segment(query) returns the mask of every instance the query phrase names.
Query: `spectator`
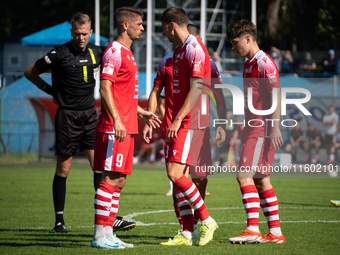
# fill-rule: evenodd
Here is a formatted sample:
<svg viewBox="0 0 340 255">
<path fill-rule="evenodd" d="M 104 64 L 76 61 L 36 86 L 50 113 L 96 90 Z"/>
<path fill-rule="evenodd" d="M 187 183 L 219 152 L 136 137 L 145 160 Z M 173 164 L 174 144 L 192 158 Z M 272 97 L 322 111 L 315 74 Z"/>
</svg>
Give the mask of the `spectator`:
<svg viewBox="0 0 340 255">
<path fill-rule="evenodd" d="M 290 50 L 285 50 L 287 51 L 282 51 L 283 58 L 282 59 L 282 72 L 285 73 L 292 73 L 294 72 L 293 68 L 294 64 L 294 60 L 291 54 Z"/>
<path fill-rule="evenodd" d="M 335 156 L 338 148 L 339 150 L 340 146 L 340 124 L 337 124 L 337 130 L 334 134 L 333 137 L 332 146 L 330 151 L 331 155 L 330 157 L 334 159 L 332 162 L 326 162 L 329 163 L 333 163 L 335 159 Z"/>
<path fill-rule="evenodd" d="M 337 130 L 337 124 L 339 120 L 339 117 L 337 113 L 335 113 L 335 109 L 333 105 L 330 105 L 328 109 L 329 114 L 324 116 L 323 119 L 323 125 L 324 125 L 326 129 L 325 133 L 325 141 L 327 153 L 328 158 L 327 163 L 330 164 L 334 162 L 334 154 L 331 155 L 330 152 L 332 145 L 333 137 Z"/>
<path fill-rule="evenodd" d="M 217 51 L 214 51 L 212 55 L 212 59 L 215 63 L 217 67 L 217 68 L 221 74 L 223 72 L 223 68 L 221 59 Z"/>
<path fill-rule="evenodd" d="M 281 53 L 279 49 L 273 46 L 273 47 L 270 48 L 270 56 L 275 63 L 277 67 L 279 72 L 281 72 L 281 65 L 282 57 Z"/>
<path fill-rule="evenodd" d="M 226 115 L 227 124 L 226 125 L 226 139 L 224 143 L 220 146 L 219 151 L 219 159 L 220 165 L 227 164 L 226 160 L 228 155 L 230 145 L 233 146 L 236 140 L 238 135 L 236 127 L 234 124 L 232 126 L 232 112 L 231 110 L 227 110 Z"/>
<path fill-rule="evenodd" d="M 327 59 L 323 62 L 324 71 L 324 75 L 334 75 L 336 72 L 336 65 L 337 65 L 335 57 L 335 51 L 332 49 L 330 49 L 328 53 L 329 54 Z"/>
<path fill-rule="evenodd" d="M 150 154 L 149 163 L 153 164 L 155 162 L 157 154 L 157 150 L 163 147 L 163 141 L 159 135 L 160 134 L 154 133 L 151 139 L 149 144 L 143 141 L 140 148 L 138 155 L 133 159 L 133 163 L 136 164 L 140 161 L 146 152 L 150 151 Z"/>
<path fill-rule="evenodd" d="M 315 129 L 314 125 L 311 123 L 308 124 L 308 129 L 306 135 L 306 140 L 303 145 L 305 150 L 306 156 L 304 160 L 305 163 L 309 162 L 310 156 L 309 155 L 309 149 L 314 147 L 316 152 L 316 156 L 310 160 L 311 163 L 317 163 L 319 159 L 319 152 L 322 145 L 323 139 L 319 130 L 317 129 Z"/>
<path fill-rule="evenodd" d="M 294 128 L 290 133 L 289 143 L 285 146 L 285 150 L 287 153 L 291 153 L 294 161 L 298 158 L 297 157 L 298 148 L 303 146 L 303 131 L 300 126 L 300 123 L 297 123 L 297 124 Z"/>
<path fill-rule="evenodd" d="M 313 60 L 310 52 L 306 52 L 305 54 L 305 58 L 300 65 L 300 68 L 301 70 L 304 74 L 308 74 L 312 73 L 317 69 L 317 65 L 316 64 Z"/>
</svg>

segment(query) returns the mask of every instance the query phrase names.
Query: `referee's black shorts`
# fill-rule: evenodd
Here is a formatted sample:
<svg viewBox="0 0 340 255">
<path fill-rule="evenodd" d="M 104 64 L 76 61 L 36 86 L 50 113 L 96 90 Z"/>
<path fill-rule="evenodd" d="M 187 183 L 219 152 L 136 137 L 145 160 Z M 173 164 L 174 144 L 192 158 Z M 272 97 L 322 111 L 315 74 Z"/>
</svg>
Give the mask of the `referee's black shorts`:
<svg viewBox="0 0 340 255">
<path fill-rule="evenodd" d="M 96 126 L 98 117 L 97 113 L 94 107 L 86 110 L 76 110 L 62 109 L 58 108 L 55 118 L 56 145 L 56 155 L 63 156 L 72 156 L 76 153 L 78 146 L 80 149 L 80 151 L 87 150 L 94 150 L 95 136 Z"/>
</svg>

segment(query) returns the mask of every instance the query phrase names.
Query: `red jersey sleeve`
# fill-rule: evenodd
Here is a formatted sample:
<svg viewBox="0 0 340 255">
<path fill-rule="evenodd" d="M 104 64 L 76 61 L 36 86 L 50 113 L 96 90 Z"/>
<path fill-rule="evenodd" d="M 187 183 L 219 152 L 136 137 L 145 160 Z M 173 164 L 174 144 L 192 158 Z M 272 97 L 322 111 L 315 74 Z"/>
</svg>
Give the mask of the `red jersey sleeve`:
<svg viewBox="0 0 340 255">
<path fill-rule="evenodd" d="M 102 70 L 100 78 L 102 80 L 109 80 L 113 83 L 114 83 L 117 77 L 119 69 L 120 69 L 122 60 L 121 52 L 120 48 L 119 50 L 112 48 L 107 51 L 103 57 L 102 62 Z"/>
<path fill-rule="evenodd" d="M 268 91 L 272 90 L 275 87 L 280 87 L 279 74 L 278 70 L 273 60 L 267 55 L 266 56 L 262 58 L 259 62 L 259 72 L 260 78 L 264 79 L 264 83 L 267 90 Z"/>
<path fill-rule="evenodd" d="M 156 76 L 154 80 L 154 85 L 155 87 L 159 87 L 161 90 L 164 86 L 164 78 L 165 66 L 166 58 L 163 58 L 159 64 L 159 65 Z"/>
<path fill-rule="evenodd" d="M 205 53 L 202 47 L 197 41 L 197 38 L 196 40 L 192 40 L 187 46 L 186 58 L 189 66 L 189 76 L 190 78 L 194 77 L 199 78 L 204 78 L 205 58 Z"/>
</svg>

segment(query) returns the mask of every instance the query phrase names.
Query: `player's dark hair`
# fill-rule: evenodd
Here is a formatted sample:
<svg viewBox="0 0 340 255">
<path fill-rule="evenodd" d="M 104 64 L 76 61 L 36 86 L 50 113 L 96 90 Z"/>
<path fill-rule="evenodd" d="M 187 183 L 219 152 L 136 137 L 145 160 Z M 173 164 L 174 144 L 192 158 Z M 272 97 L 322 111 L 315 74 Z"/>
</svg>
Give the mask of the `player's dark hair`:
<svg viewBox="0 0 340 255">
<path fill-rule="evenodd" d="M 114 16 L 114 23 L 117 28 L 117 25 L 122 23 L 122 22 L 126 21 L 131 22 L 129 21 L 136 19 L 139 15 L 142 19 L 144 15 L 143 13 L 140 9 L 133 7 L 121 7 L 116 10 Z"/>
<path fill-rule="evenodd" d="M 188 30 L 190 34 L 191 34 L 197 37 L 200 37 L 200 32 L 199 28 L 192 24 L 188 24 L 187 27 Z"/>
<path fill-rule="evenodd" d="M 243 19 L 234 23 L 230 26 L 228 27 L 227 32 L 227 40 L 230 41 L 233 39 L 241 37 L 247 34 L 248 34 L 252 37 L 255 42 L 257 38 L 257 30 L 255 25 L 251 22 L 245 19 Z"/>
<path fill-rule="evenodd" d="M 80 12 L 76 13 L 72 18 L 71 20 L 72 28 L 76 22 L 80 24 L 90 23 L 90 27 L 91 25 L 91 21 L 90 17 L 86 14 L 84 14 Z"/>
<path fill-rule="evenodd" d="M 188 16 L 184 9 L 177 7 L 171 7 L 167 9 L 166 9 L 161 16 L 160 20 L 161 20 L 162 23 L 168 24 L 172 22 L 176 23 L 180 26 L 186 26 L 188 23 Z"/>
</svg>

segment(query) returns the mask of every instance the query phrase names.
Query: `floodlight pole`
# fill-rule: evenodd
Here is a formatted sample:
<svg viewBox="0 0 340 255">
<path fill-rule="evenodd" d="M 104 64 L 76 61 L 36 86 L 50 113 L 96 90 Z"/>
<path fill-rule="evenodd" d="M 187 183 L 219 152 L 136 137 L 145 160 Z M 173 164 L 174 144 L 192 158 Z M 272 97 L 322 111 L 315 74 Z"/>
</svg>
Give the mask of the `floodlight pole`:
<svg viewBox="0 0 340 255">
<path fill-rule="evenodd" d="M 200 29 L 200 33 L 202 40 L 202 41 L 205 46 L 206 42 L 206 0 L 201 0 L 201 11 L 200 15 L 201 19 L 200 24 L 201 24 Z"/>
<path fill-rule="evenodd" d="M 152 17 L 152 0 L 148 0 L 147 3 L 147 22 L 146 41 L 146 98 L 148 98 L 150 94 L 151 90 L 151 85 L 152 65 L 152 34 L 153 30 Z"/>
<path fill-rule="evenodd" d="M 256 23 L 257 17 L 256 8 L 257 2 L 256 0 L 252 0 L 251 9 L 251 19 L 252 23 L 256 26 L 257 22 Z"/>
<path fill-rule="evenodd" d="M 95 45 L 100 46 L 100 0 L 95 0 Z M 99 89 L 100 87 L 99 70 L 97 73 L 96 84 L 94 90 L 94 97 L 95 99 L 99 99 L 100 97 Z"/>
</svg>

